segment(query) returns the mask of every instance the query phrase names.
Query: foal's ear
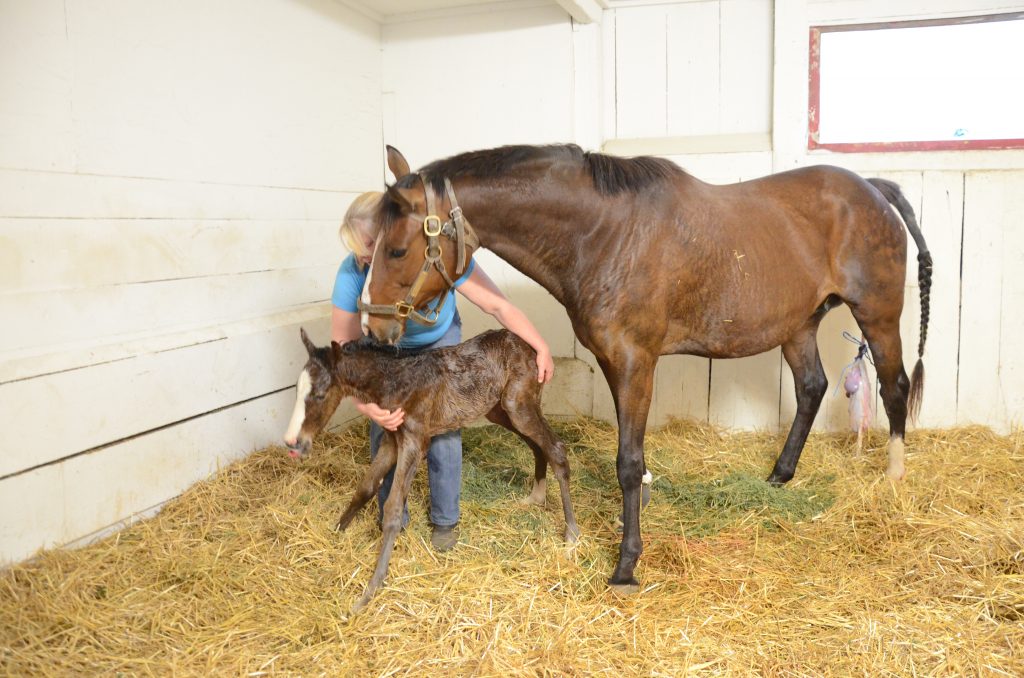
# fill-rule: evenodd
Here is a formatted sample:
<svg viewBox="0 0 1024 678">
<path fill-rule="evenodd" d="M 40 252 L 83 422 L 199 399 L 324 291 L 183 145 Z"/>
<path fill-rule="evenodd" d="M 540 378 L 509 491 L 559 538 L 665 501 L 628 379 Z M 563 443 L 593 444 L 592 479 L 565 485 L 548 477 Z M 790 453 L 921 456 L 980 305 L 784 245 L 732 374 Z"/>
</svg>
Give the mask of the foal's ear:
<svg viewBox="0 0 1024 678">
<path fill-rule="evenodd" d="M 302 341 L 306 348 L 309 355 L 312 355 L 315 349 L 314 345 L 309 338 L 304 328 L 300 328 L 300 336 Z"/>
<path fill-rule="evenodd" d="M 406 175 L 411 173 L 409 165 L 402 153 L 392 146 L 386 145 L 388 167 L 392 172 L 396 180 L 401 178 Z"/>
<path fill-rule="evenodd" d="M 340 362 L 342 358 L 342 348 L 341 344 L 335 341 L 331 341 L 331 345 L 333 361 L 336 363 Z"/>
</svg>

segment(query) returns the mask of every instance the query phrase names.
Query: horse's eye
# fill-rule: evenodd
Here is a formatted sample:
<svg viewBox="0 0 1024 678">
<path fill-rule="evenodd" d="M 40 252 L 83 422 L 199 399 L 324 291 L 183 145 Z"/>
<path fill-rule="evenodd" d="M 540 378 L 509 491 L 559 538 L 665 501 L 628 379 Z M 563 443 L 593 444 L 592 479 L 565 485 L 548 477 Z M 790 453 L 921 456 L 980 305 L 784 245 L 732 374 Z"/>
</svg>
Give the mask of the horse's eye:
<svg viewBox="0 0 1024 678">
<path fill-rule="evenodd" d="M 326 397 L 326 393 L 311 393 L 309 397 L 312 401 L 318 402 L 323 401 Z"/>
<path fill-rule="evenodd" d="M 391 258 L 400 259 L 406 255 L 407 251 L 406 249 L 391 249 L 388 253 Z"/>
</svg>

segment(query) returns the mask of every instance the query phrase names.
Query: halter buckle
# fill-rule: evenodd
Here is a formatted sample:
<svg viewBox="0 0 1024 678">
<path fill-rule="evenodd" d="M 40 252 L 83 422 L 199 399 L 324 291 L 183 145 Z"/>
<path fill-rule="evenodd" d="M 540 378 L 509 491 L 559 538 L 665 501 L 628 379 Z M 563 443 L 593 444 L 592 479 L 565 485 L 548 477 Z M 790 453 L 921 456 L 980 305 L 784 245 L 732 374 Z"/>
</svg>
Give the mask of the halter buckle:
<svg viewBox="0 0 1024 678">
<path fill-rule="evenodd" d="M 423 224 L 424 233 L 429 237 L 437 237 L 441 234 L 442 224 L 440 217 L 433 215 L 425 217 Z M 433 222 L 434 228 L 430 229 Z"/>
<path fill-rule="evenodd" d="M 395 312 L 396 316 L 403 319 L 408 317 L 414 310 L 414 306 L 408 302 L 402 301 L 397 301 L 395 304 Z"/>
</svg>

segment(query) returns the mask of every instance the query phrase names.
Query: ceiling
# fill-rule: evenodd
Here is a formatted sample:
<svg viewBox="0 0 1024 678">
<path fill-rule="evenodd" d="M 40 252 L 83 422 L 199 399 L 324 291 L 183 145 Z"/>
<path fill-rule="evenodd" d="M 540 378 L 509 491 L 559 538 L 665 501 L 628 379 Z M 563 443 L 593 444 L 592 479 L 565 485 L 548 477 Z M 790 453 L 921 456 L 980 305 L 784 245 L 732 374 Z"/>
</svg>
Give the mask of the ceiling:
<svg viewBox="0 0 1024 678">
<path fill-rule="evenodd" d="M 339 0 L 344 4 L 348 5 L 379 21 L 386 23 L 411 18 L 416 15 L 429 14 L 470 7 L 486 10 L 487 6 L 491 5 L 496 9 L 503 6 L 507 7 L 515 4 L 515 0 Z M 579 20 L 583 20 L 588 12 L 592 18 L 595 13 L 600 14 L 600 9 L 609 6 L 609 0 L 537 0 L 537 4 L 547 3 L 561 6 Z"/>
</svg>

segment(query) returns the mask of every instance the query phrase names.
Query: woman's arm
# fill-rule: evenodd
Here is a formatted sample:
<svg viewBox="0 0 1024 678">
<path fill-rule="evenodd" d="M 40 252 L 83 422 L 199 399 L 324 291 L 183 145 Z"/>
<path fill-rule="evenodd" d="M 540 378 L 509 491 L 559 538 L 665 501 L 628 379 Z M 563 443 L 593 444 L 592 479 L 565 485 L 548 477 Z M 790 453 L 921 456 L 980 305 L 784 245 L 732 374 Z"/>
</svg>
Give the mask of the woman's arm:
<svg viewBox="0 0 1024 678">
<path fill-rule="evenodd" d="M 481 268 L 478 263 L 468 278 L 456 288 L 459 292 L 480 309 L 496 318 L 500 324 L 527 342 L 537 352 L 538 381 L 544 383 L 549 382 L 555 370 L 550 350 L 546 342 L 523 312 L 510 302 Z"/>
<path fill-rule="evenodd" d="M 359 314 L 344 310 L 332 305 L 331 330 L 332 341 L 342 344 L 351 341 L 357 340 L 363 336 Z M 394 410 L 386 410 L 373 403 L 365 403 L 352 396 L 357 411 L 366 416 L 383 428 L 392 431 L 396 430 L 404 421 L 404 411 L 401 407 Z"/>
</svg>

